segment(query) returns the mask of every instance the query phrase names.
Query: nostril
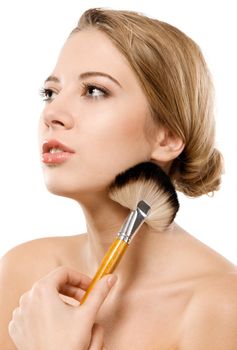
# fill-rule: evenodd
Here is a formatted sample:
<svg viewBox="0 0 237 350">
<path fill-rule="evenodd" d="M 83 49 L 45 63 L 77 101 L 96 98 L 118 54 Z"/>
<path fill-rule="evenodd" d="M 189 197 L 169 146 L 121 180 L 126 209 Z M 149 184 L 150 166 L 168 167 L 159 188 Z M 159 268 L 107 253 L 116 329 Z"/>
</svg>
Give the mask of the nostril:
<svg viewBox="0 0 237 350">
<path fill-rule="evenodd" d="M 51 123 L 55 125 L 59 125 L 63 126 L 65 125 L 61 122 L 57 120 L 52 120 Z"/>
<path fill-rule="evenodd" d="M 50 104 L 47 110 L 45 110 L 43 116 L 45 125 L 50 128 L 60 128 L 70 129 L 72 128 L 74 124 L 74 120 L 72 116 L 66 111 L 63 111 L 53 110 L 51 106 L 53 106 L 53 104 Z"/>
</svg>

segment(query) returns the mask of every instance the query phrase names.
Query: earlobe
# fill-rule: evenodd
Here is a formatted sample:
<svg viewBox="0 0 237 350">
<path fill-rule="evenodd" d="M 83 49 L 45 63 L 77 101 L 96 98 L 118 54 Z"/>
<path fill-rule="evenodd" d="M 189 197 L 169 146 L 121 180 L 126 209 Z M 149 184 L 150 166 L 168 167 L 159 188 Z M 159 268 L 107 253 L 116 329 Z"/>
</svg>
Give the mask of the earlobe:
<svg viewBox="0 0 237 350">
<path fill-rule="evenodd" d="M 153 149 L 151 156 L 151 160 L 163 163 L 174 160 L 176 158 L 181 154 L 185 146 L 184 142 L 183 141 L 179 136 L 175 135 L 174 135 L 168 130 L 160 130 L 159 135 L 157 135 L 157 138 L 155 143 Z"/>
</svg>

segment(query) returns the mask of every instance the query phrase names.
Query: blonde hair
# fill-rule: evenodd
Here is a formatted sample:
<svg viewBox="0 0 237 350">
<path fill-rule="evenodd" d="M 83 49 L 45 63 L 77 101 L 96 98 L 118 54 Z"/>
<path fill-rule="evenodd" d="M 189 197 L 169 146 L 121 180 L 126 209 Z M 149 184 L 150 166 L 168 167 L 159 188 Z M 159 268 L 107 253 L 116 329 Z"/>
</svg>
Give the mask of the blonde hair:
<svg viewBox="0 0 237 350">
<path fill-rule="evenodd" d="M 183 151 L 173 162 L 169 174 L 177 190 L 191 197 L 195 197 L 218 190 L 221 180 L 221 175 L 223 171 L 223 159 L 221 154 L 215 147 L 215 123 L 213 110 L 214 90 L 210 73 L 199 46 L 190 38 L 174 26 L 132 11 L 120 11 L 100 8 L 87 10 L 80 18 L 77 26 L 72 33 L 88 28 L 93 27 L 105 33 L 119 50 L 126 58 L 137 77 L 149 102 L 153 119 L 157 125 L 161 125 L 168 129 L 171 133 L 181 138 L 186 146 Z"/>
</svg>

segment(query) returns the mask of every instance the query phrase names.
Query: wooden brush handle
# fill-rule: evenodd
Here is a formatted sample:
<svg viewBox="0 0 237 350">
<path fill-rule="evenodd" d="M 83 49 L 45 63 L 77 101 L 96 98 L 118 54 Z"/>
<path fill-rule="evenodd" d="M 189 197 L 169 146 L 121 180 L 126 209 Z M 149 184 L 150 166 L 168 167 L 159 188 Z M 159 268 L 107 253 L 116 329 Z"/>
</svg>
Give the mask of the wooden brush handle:
<svg viewBox="0 0 237 350">
<path fill-rule="evenodd" d="M 86 292 L 80 302 L 80 304 L 83 304 L 86 299 L 93 288 L 96 282 L 100 279 L 105 275 L 113 272 L 116 267 L 121 259 L 126 250 L 128 246 L 128 243 L 118 238 L 115 239 L 115 240 L 109 248 L 102 261 L 101 264 L 94 277 Z"/>
</svg>

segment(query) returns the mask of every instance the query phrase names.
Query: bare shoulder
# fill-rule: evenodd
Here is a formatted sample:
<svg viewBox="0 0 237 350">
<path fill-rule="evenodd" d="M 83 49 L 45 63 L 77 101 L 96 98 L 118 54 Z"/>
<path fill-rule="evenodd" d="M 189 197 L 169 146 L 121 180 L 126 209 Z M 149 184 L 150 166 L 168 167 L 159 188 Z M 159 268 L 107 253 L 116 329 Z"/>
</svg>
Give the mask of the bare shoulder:
<svg viewBox="0 0 237 350">
<path fill-rule="evenodd" d="M 80 241 L 83 240 L 83 235 L 78 235 L 76 236 L 54 237 L 48 237 L 32 240 L 19 245 L 10 250 L 4 255 L 0 261 L 0 286 L 2 286 L 2 279 L 3 279 L 16 288 L 28 289 L 34 282 L 46 274 L 51 270 L 57 267 L 65 264 L 66 258 L 71 253 L 73 253 L 72 247 L 75 247 L 75 243 L 77 240 L 77 244 L 80 248 Z"/>
<path fill-rule="evenodd" d="M 37 239 L 18 245 L 6 253 L 0 261 L 0 330 L 0 349 L 11 350 L 15 349 L 8 335 L 8 324 L 11 319 L 13 310 L 18 306 L 19 299 L 26 291 L 30 290 L 35 282 L 59 266 L 65 265 L 66 257 L 70 248 L 74 245 L 75 237 L 77 236 L 70 236 L 66 237 L 50 237 Z M 80 242 L 78 235 L 76 240 Z"/>
<path fill-rule="evenodd" d="M 198 284 L 187 311 L 183 326 L 183 334 L 180 349 L 185 350 L 197 350 L 201 349 L 210 350 L 235 350 L 237 346 L 237 268 L 233 268 L 228 272 L 213 275 L 206 277 Z"/>
</svg>

